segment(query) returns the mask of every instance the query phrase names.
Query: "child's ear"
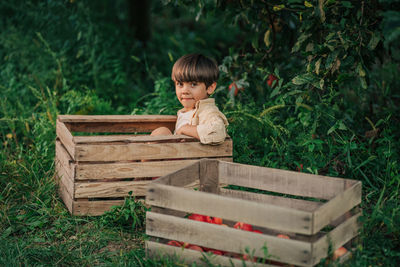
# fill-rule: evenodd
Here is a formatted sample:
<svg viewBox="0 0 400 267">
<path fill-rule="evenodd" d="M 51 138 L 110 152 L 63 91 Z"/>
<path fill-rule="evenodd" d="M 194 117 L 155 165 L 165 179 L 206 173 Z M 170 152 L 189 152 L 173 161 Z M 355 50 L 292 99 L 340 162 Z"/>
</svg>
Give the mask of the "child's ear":
<svg viewBox="0 0 400 267">
<path fill-rule="evenodd" d="M 214 83 L 209 86 L 206 90 L 208 95 L 212 95 L 214 92 L 216 88 L 217 84 L 215 81 Z"/>
</svg>

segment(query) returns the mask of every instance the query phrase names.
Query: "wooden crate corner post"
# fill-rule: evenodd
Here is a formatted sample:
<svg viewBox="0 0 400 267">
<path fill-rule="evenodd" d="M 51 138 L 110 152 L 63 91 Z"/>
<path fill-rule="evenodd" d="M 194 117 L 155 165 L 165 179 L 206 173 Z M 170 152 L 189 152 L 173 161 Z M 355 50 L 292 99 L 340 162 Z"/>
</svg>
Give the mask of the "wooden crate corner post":
<svg viewBox="0 0 400 267">
<path fill-rule="evenodd" d="M 175 171 L 195 162 L 199 159 L 207 157 L 228 161 L 232 161 L 232 141 L 229 137 L 222 145 L 216 146 L 202 145 L 196 139 L 181 135 L 163 136 L 153 137 L 148 134 L 153 130 L 162 126 L 173 130 L 176 122 L 176 116 L 164 115 L 94 115 L 90 116 L 72 115 L 61 115 L 57 117 L 56 130 L 56 171 L 60 195 L 68 210 L 74 215 L 101 215 L 115 205 L 122 205 L 129 193 L 138 198 L 144 198 L 148 184 L 156 177 L 162 176 Z"/>
</svg>

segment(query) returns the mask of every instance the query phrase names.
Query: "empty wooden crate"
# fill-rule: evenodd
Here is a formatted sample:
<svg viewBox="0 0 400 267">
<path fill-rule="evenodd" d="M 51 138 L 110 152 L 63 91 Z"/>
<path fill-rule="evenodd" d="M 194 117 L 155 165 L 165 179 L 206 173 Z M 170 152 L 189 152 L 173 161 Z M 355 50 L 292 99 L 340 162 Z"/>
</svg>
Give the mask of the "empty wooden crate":
<svg viewBox="0 0 400 267">
<path fill-rule="evenodd" d="M 57 120 L 56 131 L 57 135 L 56 144 L 56 175 L 62 199 L 71 213 L 75 215 L 100 215 L 115 205 L 121 205 L 131 191 L 133 196 L 145 197 L 147 184 L 155 177 L 159 177 L 189 165 L 199 159 L 206 157 L 232 161 L 232 140 L 228 137 L 222 145 L 204 145 L 195 139 L 182 135 L 162 136 L 154 137 L 147 134 L 157 128 L 163 126 L 173 130 L 175 125 L 176 116 L 156 115 L 81 116 L 77 115 L 60 115 Z"/>
<path fill-rule="evenodd" d="M 149 256 L 175 255 L 190 262 L 202 263 L 205 255 L 198 251 L 166 245 L 172 240 L 222 252 L 209 258 L 211 262 L 225 266 L 243 266 L 242 260 L 234 258 L 244 254 L 252 255 L 260 261 L 265 260 L 258 266 L 270 266 L 278 263 L 299 266 L 314 266 L 327 256 L 330 246 L 333 251 L 342 246 L 348 246 L 358 234 L 361 197 L 361 181 L 321 176 L 289 171 L 204 159 L 150 183 L 145 202 L 151 206 L 151 211 L 147 212 L 146 233 L 150 238 L 146 243 L 146 250 Z M 220 225 L 193 220 L 186 217 L 191 213 L 222 218 L 225 225 Z M 258 233 L 232 228 L 237 221 L 251 224 Z M 290 239 L 278 238 L 279 234 L 287 235 Z M 198 190 L 186 188 L 197 184 Z"/>
</svg>

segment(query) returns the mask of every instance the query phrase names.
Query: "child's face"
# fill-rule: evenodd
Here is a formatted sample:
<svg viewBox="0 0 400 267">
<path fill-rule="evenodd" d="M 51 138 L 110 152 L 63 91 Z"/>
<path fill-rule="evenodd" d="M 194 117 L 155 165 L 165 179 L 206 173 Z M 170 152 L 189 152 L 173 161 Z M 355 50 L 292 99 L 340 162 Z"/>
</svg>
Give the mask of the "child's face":
<svg viewBox="0 0 400 267">
<path fill-rule="evenodd" d="M 175 85 L 176 93 L 178 99 L 184 108 L 185 112 L 191 110 L 195 108 L 195 104 L 200 100 L 208 98 L 208 95 L 213 93 L 216 86 L 216 82 L 207 88 L 206 87 L 205 83 L 201 82 L 181 82 L 175 81 Z"/>
</svg>

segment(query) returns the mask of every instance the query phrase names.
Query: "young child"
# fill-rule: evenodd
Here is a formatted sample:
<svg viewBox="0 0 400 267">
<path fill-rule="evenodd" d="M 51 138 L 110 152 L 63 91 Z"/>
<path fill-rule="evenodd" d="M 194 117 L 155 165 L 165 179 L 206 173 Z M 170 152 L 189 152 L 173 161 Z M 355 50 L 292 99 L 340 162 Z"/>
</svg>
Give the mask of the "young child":
<svg viewBox="0 0 400 267">
<path fill-rule="evenodd" d="M 227 134 L 226 129 L 228 122 L 225 116 L 219 110 L 215 104 L 215 100 L 208 97 L 215 91 L 219 74 L 218 66 L 213 60 L 200 54 L 188 54 L 178 59 L 173 67 L 171 77 L 175 84 L 176 95 L 183 108 L 177 112 L 177 120 L 174 134 L 181 134 L 197 138 L 202 144 L 218 144 L 223 142 Z M 171 135 L 172 133 L 167 127 L 161 127 L 154 130 L 151 135 Z"/>
</svg>

